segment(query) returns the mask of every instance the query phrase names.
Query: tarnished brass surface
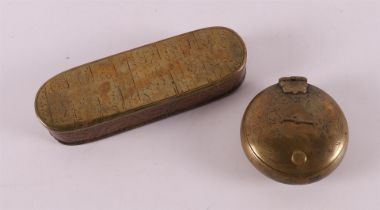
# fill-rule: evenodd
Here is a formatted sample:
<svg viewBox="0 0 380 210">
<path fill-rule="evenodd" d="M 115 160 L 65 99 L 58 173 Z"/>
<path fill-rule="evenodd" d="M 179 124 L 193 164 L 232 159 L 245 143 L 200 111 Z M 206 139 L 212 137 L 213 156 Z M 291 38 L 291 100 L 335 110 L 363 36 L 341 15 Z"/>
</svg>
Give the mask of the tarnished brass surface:
<svg viewBox="0 0 380 210">
<path fill-rule="evenodd" d="M 346 150 L 348 142 L 348 126 L 344 115 L 338 105 L 330 96 L 320 89 L 307 83 L 306 78 L 300 77 L 286 77 L 280 79 L 278 84 L 269 87 L 257 95 L 250 103 L 246 110 L 242 121 L 241 132 L 241 138 L 243 147 L 246 154 L 255 167 L 268 176 L 280 182 L 292 184 L 301 184 L 310 183 L 319 180 L 327 175 L 336 168 L 341 161 Z"/>
<path fill-rule="evenodd" d="M 70 69 L 57 75 L 46 82 L 38 91 L 35 102 L 36 113 L 42 122 L 56 138 L 67 143 L 86 141 L 104 136 L 119 130 L 129 128 L 151 120 L 210 100 L 237 87 L 242 81 L 244 77 L 246 57 L 246 49 L 242 40 L 234 31 L 223 27 L 212 27 L 187 33 L 108 57 Z M 186 97 L 190 97 L 188 102 L 186 105 Z M 94 125 L 96 129 L 90 130 Z M 126 119 L 120 120 L 121 116 Z"/>
</svg>

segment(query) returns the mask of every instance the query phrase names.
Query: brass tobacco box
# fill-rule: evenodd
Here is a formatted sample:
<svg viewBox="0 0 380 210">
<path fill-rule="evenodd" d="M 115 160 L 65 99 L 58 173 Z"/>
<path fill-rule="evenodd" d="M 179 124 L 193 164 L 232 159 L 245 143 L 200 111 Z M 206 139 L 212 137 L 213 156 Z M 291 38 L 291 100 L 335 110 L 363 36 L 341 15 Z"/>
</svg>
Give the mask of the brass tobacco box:
<svg viewBox="0 0 380 210">
<path fill-rule="evenodd" d="M 148 122 L 201 104 L 223 95 L 238 87 L 244 79 L 246 59 L 247 54 L 245 45 L 239 35 L 230 29 L 222 27 L 211 27 L 190 32 L 107 57 L 102 59 L 85 64 L 60 73 L 49 80 L 39 89 L 35 101 L 35 108 L 37 115 L 43 124 L 58 141 L 67 144 L 76 144 L 98 139 L 122 130 L 131 128 Z"/>
<path fill-rule="evenodd" d="M 273 85 L 264 90 L 260 93 L 251 101 L 246 110 L 242 121 L 241 130 L 241 139 L 244 150 L 249 159 L 255 167 L 268 176 L 277 181 L 290 184 L 305 184 L 320 180 L 334 170 L 342 160 L 348 145 L 348 127 L 346 119 L 342 111 L 334 99 L 322 90 L 312 85 L 308 84 L 306 78 L 302 77 L 285 77 L 280 79 L 278 84 Z"/>
</svg>

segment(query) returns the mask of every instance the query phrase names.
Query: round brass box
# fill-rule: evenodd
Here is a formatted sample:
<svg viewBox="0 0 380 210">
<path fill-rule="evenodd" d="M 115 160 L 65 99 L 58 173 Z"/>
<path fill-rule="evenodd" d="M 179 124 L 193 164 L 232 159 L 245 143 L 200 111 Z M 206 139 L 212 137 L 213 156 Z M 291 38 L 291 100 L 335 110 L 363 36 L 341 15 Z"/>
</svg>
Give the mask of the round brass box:
<svg viewBox="0 0 380 210">
<path fill-rule="evenodd" d="M 347 148 L 348 140 L 348 129 L 347 122 L 343 113 L 336 102 L 326 93 L 320 89 L 307 83 L 306 77 L 286 77 L 280 79 L 278 84 L 269 87 L 257 95 L 250 103 L 246 110 L 242 121 L 241 130 L 241 139 L 244 150 L 249 159 L 255 167 L 266 175 L 277 181 L 290 184 L 305 184 L 320 180 L 334 170 L 341 161 Z"/>
</svg>

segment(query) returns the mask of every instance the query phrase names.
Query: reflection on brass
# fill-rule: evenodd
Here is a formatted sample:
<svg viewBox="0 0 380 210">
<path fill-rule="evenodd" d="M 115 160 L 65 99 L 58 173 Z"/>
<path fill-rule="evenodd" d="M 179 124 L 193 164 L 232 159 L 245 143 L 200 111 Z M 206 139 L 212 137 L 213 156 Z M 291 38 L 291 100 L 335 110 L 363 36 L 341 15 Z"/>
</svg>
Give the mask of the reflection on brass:
<svg viewBox="0 0 380 210">
<path fill-rule="evenodd" d="M 69 144 L 81 143 L 97 139 L 124 129 L 128 129 L 182 110 L 190 108 L 216 98 L 238 87 L 244 79 L 246 58 L 246 48 L 241 38 L 232 30 L 222 27 L 211 27 L 187 33 L 134 49 L 79 66 L 59 74 L 47 81 L 38 91 L 35 102 L 35 107 L 37 115 L 53 136 L 61 142 Z"/>
<path fill-rule="evenodd" d="M 242 121 L 241 132 L 242 145 L 247 156 L 254 166 L 266 175 L 277 181 L 290 184 L 304 184 L 313 182 L 321 179 L 334 170 L 342 160 L 348 144 L 348 129 L 347 122 L 343 113 L 336 102 L 326 93 L 320 89 L 307 83 L 306 77 L 286 77 L 280 79 L 278 84 L 269 87 L 257 95 L 250 103 L 246 110 Z"/>
</svg>

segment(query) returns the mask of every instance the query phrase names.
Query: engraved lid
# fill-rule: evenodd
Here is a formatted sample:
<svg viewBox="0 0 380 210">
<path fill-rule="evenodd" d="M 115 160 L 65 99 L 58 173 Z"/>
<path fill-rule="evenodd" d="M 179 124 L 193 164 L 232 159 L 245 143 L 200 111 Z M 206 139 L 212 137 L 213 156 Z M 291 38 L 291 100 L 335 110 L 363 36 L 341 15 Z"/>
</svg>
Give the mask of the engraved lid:
<svg viewBox="0 0 380 210">
<path fill-rule="evenodd" d="M 165 104 L 171 104 L 180 99 L 207 89 L 223 83 L 245 69 L 246 55 L 246 49 L 243 41 L 238 34 L 230 29 L 222 27 L 211 27 L 193 31 L 120 53 L 70 69 L 55 76 L 47 81 L 38 91 L 35 101 L 35 110 L 42 123 L 51 131 L 61 132 L 71 132 L 81 129 L 86 129 L 118 118 Z M 102 133 L 102 130 L 96 129 L 96 131 Z"/>
<path fill-rule="evenodd" d="M 308 84 L 306 78 L 302 77 L 284 77 L 279 80 L 279 83 L 269 87 L 257 95 L 250 103 L 245 112 L 242 123 L 241 132 L 242 144 L 246 154 L 255 167 L 271 178 L 284 183 L 295 184 L 302 184 L 316 181 L 324 177 L 337 167 L 343 156 L 347 147 L 348 141 L 348 126 L 344 115 L 336 102 L 326 93 L 320 89 L 312 85 Z"/>
</svg>

